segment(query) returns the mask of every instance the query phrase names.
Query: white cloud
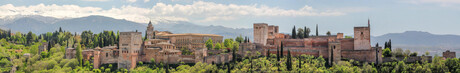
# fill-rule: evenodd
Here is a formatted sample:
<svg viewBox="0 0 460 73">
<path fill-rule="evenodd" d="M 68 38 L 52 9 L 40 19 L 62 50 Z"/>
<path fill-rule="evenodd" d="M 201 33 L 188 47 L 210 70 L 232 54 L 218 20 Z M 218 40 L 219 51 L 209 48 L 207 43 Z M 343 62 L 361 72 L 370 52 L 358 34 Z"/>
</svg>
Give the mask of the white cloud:
<svg viewBox="0 0 460 73">
<path fill-rule="evenodd" d="M 136 0 L 126 0 L 127 2 L 131 2 L 132 3 L 138 1 Z"/>
<path fill-rule="evenodd" d="M 275 16 L 288 16 L 292 17 L 307 16 L 338 16 L 343 15 L 346 13 L 339 10 L 329 10 L 323 11 L 317 10 L 310 6 L 305 6 L 301 8 L 295 10 L 282 9 L 275 7 L 270 7 L 262 5 L 247 5 L 225 4 L 220 4 L 209 2 L 198 1 L 191 4 L 172 4 L 158 3 L 151 8 L 141 8 L 128 5 L 129 6 L 123 6 L 119 8 L 104 9 L 97 7 L 82 7 L 75 5 L 46 5 L 42 4 L 26 6 L 15 6 L 11 4 L 8 4 L 0 6 L 0 18 L 12 15 L 38 15 L 54 17 L 61 18 L 71 18 L 82 17 L 92 15 L 99 15 L 111 17 L 118 19 L 124 19 L 136 22 L 145 23 L 150 20 L 157 21 L 165 20 L 178 21 L 188 21 L 209 22 L 223 20 L 232 20 L 245 17 L 252 17 L 256 16 L 260 17 Z"/>
<path fill-rule="evenodd" d="M 108 0 L 81 0 L 84 1 L 97 1 L 101 2 L 110 1 Z"/>
<path fill-rule="evenodd" d="M 149 0 L 144 0 L 144 3 L 147 2 L 151 1 Z"/>
<path fill-rule="evenodd" d="M 220 17 L 216 16 L 210 16 L 212 17 L 207 17 L 204 19 L 199 21 L 202 22 L 208 22 L 218 20 L 231 20 L 235 19 L 235 17 L 229 16 L 224 16 Z"/>
</svg>

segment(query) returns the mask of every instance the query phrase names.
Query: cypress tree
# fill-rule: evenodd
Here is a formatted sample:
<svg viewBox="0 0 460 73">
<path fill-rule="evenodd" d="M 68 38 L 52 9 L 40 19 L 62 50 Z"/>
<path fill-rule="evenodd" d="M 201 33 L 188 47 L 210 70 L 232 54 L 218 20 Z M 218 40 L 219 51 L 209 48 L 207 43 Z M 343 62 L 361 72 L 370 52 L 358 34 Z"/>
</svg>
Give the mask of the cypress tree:
<svg viewBox="0 0 460 73">
<path fill-rule="evenodd" d="M 391 52 L 392 47 L 391 43 L 391 39 L 389 39 L 388 45 L 389 45 L 388 49 L 389 47 Z"/>
<path fill-rule="evenodd" d="M 307 35 L 308 37 L 306 25 L 304 28 L 304 33 L 303 31 L 304 35 L 303 37 L 305 38 L 308 38 Z"/>
<path fill-rule="evenodd" d="M 227 63 L 227 72 L 230 73 L 231 73 L 230 64 Z"/>
<path fill-rule="evenodd" d="M 166 73 L 170 73 L 169 70 L 169 64 L 166 64 L 166 69 L 165 67 Z"/>
<path fill-rule="evenodd" d="M 283 56 L 284 51 L 283 46 L 283 42 L 281 42 L 281 48 L 280 46 L 281 50 L 280 53 L 280 57 L 283 58 L 284 54 Z"/>
<path fill-rule="evenodd" d="M 292 70 L 292 62 L 291 57 L 290 50 L 288 50 L 288 54 L 286 55 L 288 55 L 286 63 L 288 64 L 286 64 L 287 66 L 288 71 L 290 71 Z"/>
<path fill-rule="evenodd" d="M 298 58 L 299 63 L 298 61 L 299 65 L 299 68 L 302 68 L 302 63 L 300 55 Z"/>
<path fill-rule="evenodd" d="M 294 28 L 292 30 L 292 37 L 291 35 L 292 39 L 296 39 L 296 30 L 294 29 L 296 29 L 294 25 Z"/>
<path fill-rule="evenodd" d="M 48 42 L 46 50 L 47 48 L 47 50 L 50 49 L 52 47 L 51 44 L 51 42 Z M 44 45 L 43 44 L 43 46 L 44 46 Z"/>
<path fill-rule="evenodd" d="M 148 33 L 145 33 L 144 40 L 147 40 L 148 39 L 147 34 Z"/>
<path fill-rule="evenodd" d="M 316 26 L 316 36 L 318 36 L 318 23 Z"/>
<path fill-rule="evenodd" d="M 277 48 L 277 61 L 280 61 L 280 57 L 279 48 Z"/>
<path fill-rule="evenodd" d="M 267 57 L 270 57 L 270 49 L 268 49 L 267 53 Z"/>
<path fill-rule="evenodd" d="M 232 61 L 235 62 L 237 57 L 236 56 L 236 50 L 231 50 L 233 51 L 232 54 L 233 57 L 231 58 L 233 58 Z"/>
<path fill-rule="evenodd" d="M 59 32 L 62 32 L 62 29 L 63 28 L 59 27 Z"/>
</svg>

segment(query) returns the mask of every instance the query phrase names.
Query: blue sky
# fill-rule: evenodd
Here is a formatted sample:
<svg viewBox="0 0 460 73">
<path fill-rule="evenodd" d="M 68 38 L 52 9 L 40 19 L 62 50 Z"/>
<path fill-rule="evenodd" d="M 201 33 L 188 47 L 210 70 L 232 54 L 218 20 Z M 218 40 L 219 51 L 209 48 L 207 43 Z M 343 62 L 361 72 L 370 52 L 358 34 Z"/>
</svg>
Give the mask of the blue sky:
<svg viewBox="0 0 460 73">
<path fill-rule="evenodd" d="M 216 25 L 235 28 L 252 28 L 252 24 L 261 22 L 281 26 L 279 31 L 289 33 L 293 26 L 300 27 L 306 26 L 314 29 L 314 25 L 318 24 L 320 29 L 320 34 L 324 34 L 328 31 L 334 33 L 341 32 L 347 35 L 352 35 L 354 26 L 366 26 L 368 17 L 371 21 L 371 35 L 376 36 L 388 33 L 398 33 L 406 31 L 423 31 L 438 34 L 451 34 L 460 35 L 458 27 L 460 27 L 460 0 L 200 0 L 196 1 L 188 0 L 2 0 L 0 3 L 0 18 L 4 18 L 13 15 L 40 15 L 61 18 L 71 18 L 82 17 L 92 15 L 99 15 L 111 17 L 118 19 L 124 19 L 141 23 L 147 23 L 150 19 L 154 22 L 159 22 L 164 20 L 177 21 L 186 21 L 201 25 Z"/>
</svg>

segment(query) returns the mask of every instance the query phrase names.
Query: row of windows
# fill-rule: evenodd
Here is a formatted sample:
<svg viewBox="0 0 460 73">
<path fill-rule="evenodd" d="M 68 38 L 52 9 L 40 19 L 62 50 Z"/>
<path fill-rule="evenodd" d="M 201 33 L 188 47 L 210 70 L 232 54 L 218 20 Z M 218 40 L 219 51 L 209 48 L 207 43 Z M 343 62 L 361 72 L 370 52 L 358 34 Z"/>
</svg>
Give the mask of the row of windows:
<svg viewBox="0 0 460 73">
<path fill-rule="evenodd" d="M 122 53 L 129 53 L 129 51 L 122 51 Z M 134 53 L 139 53 L 139 51 L 134 51 Z"/>
</svg>

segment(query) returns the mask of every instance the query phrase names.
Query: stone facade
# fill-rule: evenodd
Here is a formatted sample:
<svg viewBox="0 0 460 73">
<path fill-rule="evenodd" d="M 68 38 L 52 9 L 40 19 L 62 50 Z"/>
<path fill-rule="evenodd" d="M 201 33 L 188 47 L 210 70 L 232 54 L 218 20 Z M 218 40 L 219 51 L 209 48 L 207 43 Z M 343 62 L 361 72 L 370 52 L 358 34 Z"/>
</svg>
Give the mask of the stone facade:
<svg viewBox="0 0 460 73">
<path fill-rule="evenodd" d="M 355 27 L 354 30 L 354 46 L 355 50 L 370 50 L 371 47 L 370 42 L 370 28 L 368 27 Z"/>
<path fill-rule="evenodd" d="M 264 23 L 255 23 L 253 24 L 254 34 L 254 43 L 256 43 L 264 45 L 266 44 L 268 37 L 268 24 Z"/>
<path fill-rule="evenodd" d="M 446 58 L 456 58 L 456 53 L 449 50 L 448 50 L 444 52 L 443 53 L 443 57 Z"/>
<path fill-rule="evenodd" d="M 118 58 L 118 68 L 132 69 L 132 68 L 136 67 L 136 65 L 140 50 L 142 43 L 142 33 L 140 32 L 120 32 L 119 43 L 120 47 L 119 48 L 119 52 L 118 52 L 120 56 Z"/>
<path fill-rule="evenodd" d="M 222 43 L 223 37 L 223 36 L 211 34 L 202 34 L 190 33 L 186 33 L 184 34 L 169 34 L 159 35 L 155 36 L 159 39 L 171 40 L 170 41 L 170 43 L 174 44 L 177 48 L 185 48 L 193 50 L 203 48 L 207 48 L 205 47 L 205 43 L 208 39 L 212 39 L 213 40 L 213 44 L 220 43 Z"/>
<path fill-rule="evenodd" d="M 202 62 L 209 63 L 223 63 L 231 61 L 233 57 L 232 57 L 231 53 L 222 54 L 208 55 L 208 50 L 204 47 L 204 43 L 209 39 L 212 39 L 214 44 L 217 43 L 222 43 L 223 37 L 219 35 L 209 34 L 173 34 L 169 32 L 165 31 L 154 31 L 152 26 L 150 22 L 148 28 L 147 26 L 146 34 L 148 38 L 146 41 L 142 40 L 142 32 L 120 32 L 119 41 L 119 47 L 115 46 L 107 46 L 100 48 L 98 47 L 91 49 L 82 50 L 83 58 L 85 61 L 89 61 L 93 63 L 95 69 L 99 68 L 103 64 L 117 64 L 117 68 L 131 69 L 135 68 L 137 63 L 140 61 L 143 62 L 151 62 L 150 59 L 155 59 L 155 63 L 176 64 L 181 62 L 190 63 Z M 66 48 L 65 57 L 67 59 L 71 59 L 76 57 L 76 50 L 73 48 Z M 182 55 L 182 51 L 178 50 L 178 49 L 184 47 L 188 47 L 188 49 L 193 52 L 193 55 Z"/>
<path fill-rule="evenodd" d="M 76 58 L 76 49 L 72 48 L 66 48 L 65 51 L 65 59 L 69 59 Z"/>
<path fill-rule="evenodd" d="M 290 36 L 281 33 L 277 33 L 277 27 L 263 23 L 254 23 L 254 40 L 256 44 L 263 44 L 262 48 L 266 51 L 270 50 L 270 53 L 275 54 L 277 50 L 282 44 L 285 49 L 281 51 L 285 54 L 282 55 L 287 55 L 287 51 L 289 50 L 291 51 L 291 55 L 295 56 L 304 55 L 312 55 L 316 57 L 322 56 L 324 58 L 328 59 L 328 63 L 332 64 L 333 62 L 337 62 L 343 59 L 353 59 L 357 61 L 368 62 L 378 63 L 382 62 L 381 52 L 382 52 L 381 47 L 371 47 L 370 42 L 370 27 L 355 27 L 354 32 L 355 38 L 343 38 L 344 33 L 337 33 L 337 35 L 328 35 L 310 36 L 309 38 L 297 39 L 293 39 L 288 37 Z"/>
</svg>

